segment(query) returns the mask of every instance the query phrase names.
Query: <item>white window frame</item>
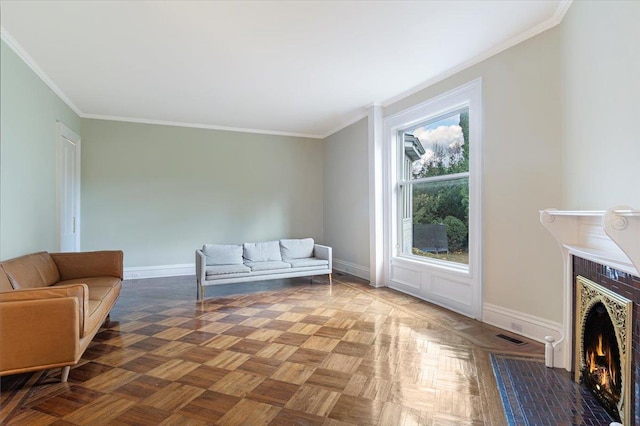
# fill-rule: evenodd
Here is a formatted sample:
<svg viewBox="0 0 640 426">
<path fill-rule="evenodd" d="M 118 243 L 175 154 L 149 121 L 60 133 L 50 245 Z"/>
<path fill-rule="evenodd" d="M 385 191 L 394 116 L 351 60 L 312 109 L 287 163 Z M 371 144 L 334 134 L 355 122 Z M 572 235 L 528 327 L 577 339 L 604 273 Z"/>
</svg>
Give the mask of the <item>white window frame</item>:
<svg viewBox="0 0 640 426">
<path fill-rule="evenodd" d="M 480 319 L 482 310 L 482 236 L 481 227 L 482 219 L 481 184 L 482 120 L 482 82 L 480 78 L 463 85 L 384 119 L 383 150 L 387 157 L 383 176 L 385 184 L 384 199 L 384 229 L 385 245 L 384 262 L 385 280 L 390 287 L 417 296 L 471 317 Z M 398 140 L 399 131 L 444 115 L 468 106 L 469 110 L 469 139 L 470 147 L 469 170 L 469 265 L 403 254 L 400 246 L 401 214 L 400 195 L 400 174 L 403 158 L 403 141 Z"/>
</svg>

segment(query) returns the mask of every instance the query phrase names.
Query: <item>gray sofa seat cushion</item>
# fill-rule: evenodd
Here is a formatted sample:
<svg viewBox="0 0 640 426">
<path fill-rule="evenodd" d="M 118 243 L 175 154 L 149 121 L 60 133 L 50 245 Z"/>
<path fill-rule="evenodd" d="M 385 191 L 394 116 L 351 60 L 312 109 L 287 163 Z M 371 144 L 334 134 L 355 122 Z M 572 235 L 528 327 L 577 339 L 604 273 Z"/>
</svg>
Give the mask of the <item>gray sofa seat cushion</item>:
<svg viewBox="0 0 640 426">
<path fill-rule="evenodd" d="M 243 273 L 247 273 L 251 272 L 251 269 L 243 264 L 238 265 L 217 265 L 207 266 L 205 272 L 206 276 L 215 275 L 221 275 Z"/>
<path fill-rule="evenodd" d="M 328 267 L 328 260 L 315 258 L 314 256 L 310 258 L 294 259 L 288 259 L 287 261 L 293 268 L 310 267 Z"/>
<path fill-rule="evenodd" d="M 306 238 L 304 239 L 284 239 L 280 240 L 280 247 L 282 254 L 282 259 L 285 260 L 293 259 L 308 258 L 313 257 L 314 247 L 314 240 L 311 238 Z"/>
<path fill-rule="evenodd" d="M 243 243 L 243 256 L 246 262 L 259 262 L 282 261 L 279 241 L 267 241 L 269 242 L 247 243 Z"/>
<path fill-rule="evenodd" d="M 263 261 L 261 262 L 246 262 L 246 265 L 252 269 L 250 270 L 254 272 L 259 271 L 269 271 L 276 270 L 291 269 L 291 264 L 281 261 Z"/>
<path fill-rule="evenodd" d="M 202 251 L 206 257 L 206 265 L 243 265 L 243 247 L 240 245 L 204 244 Z"/>
</svg>

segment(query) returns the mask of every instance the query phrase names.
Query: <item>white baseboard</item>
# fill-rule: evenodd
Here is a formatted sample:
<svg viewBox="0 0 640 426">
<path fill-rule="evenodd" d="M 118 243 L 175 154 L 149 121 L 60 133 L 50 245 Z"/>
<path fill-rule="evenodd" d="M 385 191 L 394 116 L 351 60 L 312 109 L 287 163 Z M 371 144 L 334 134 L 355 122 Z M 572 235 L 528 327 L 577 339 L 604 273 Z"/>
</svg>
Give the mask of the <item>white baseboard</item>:
<svg viewBox="0 0 640 426">
<path fill-rule="evenodd" d="M 161 265 L 137 267 L 124 267 L 124 279 L 141 279 L 148 278 L 169 277 L 174 276 L 195 275 L 195 264 L 176 264 L 174 265 Z"/>
<path fill-rule="evenodd" d="M 539 342 L 545 343 L 545 336 L 553 336 L 558 342 L 562 336 L 562 324 L 554 322 L 538 317 L 484 302 L 483 307 L 483 322 L 509 331 Z"/>
<path fill-rule="evenodd" d="M 486 323 L 533 340 L 545 344 L 545 336 L 551 336 L 555 339 L 554 348 L 554 367 L 564 367 L 564 350 L 572 350 L 567 347 L 567 343 L 564 338 L 562 324 L 488 303 L 483 303 L 483 309 L 482 320 Z"/>
<path fill-rule="evenodd" d="M 368 267 L 367 267 L 342 260 L 333 258 L 332 265 L 334 270 L 350 274 L 366 280 L 370 280 L 370 271 Z"/>
</svg>

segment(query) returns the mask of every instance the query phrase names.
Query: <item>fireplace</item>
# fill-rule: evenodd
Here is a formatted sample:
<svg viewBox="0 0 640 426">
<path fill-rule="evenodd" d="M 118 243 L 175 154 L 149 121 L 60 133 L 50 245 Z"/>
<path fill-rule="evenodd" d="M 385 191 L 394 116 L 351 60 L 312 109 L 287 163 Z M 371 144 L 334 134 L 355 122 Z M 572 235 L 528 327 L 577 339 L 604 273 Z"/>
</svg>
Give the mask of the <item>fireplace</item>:
<svg viewBox="0 0 640 426">
<path fill-rule="evenodd" d="M 605 211 L 559 211 L 551 208 L 541 211 L 540 221 L 559 243 L 564 262 L 563 295 L 564 303 L 561 339 L 553 344 L 549 366 L 561 367 L 573 372 L 575 379 L 589 389 L 613 417 L 626 426 L 640 424 L 640 210 L 620 205 Z"/>
<path fill-rule="evenodd" d="M 630 419 L 631 369 L 632 302 L 618 294 L 581 276 L 576 277 L 575 330 L 574 369 L 576 381 L 586 386 L 615 420 L 627 425 Z"/>
</svg>

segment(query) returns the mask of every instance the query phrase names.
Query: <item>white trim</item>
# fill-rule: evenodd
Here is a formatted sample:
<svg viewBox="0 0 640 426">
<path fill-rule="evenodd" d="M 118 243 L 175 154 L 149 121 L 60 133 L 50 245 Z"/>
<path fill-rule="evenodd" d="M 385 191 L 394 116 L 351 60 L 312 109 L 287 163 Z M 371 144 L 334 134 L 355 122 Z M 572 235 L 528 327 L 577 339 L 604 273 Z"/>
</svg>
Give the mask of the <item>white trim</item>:
<svg viewBox="0 0 640 426">
<path fill-rule="evenodd" d="M 371 286 L 376 287 L 384 286 L 384 228 L 383 163 L 383 115 L 382 108 L 377 105 L 371 105 L 368 112 L 368 153 L 369 175 L 369 226 L 370 264 L 368 280 Z"/>
<path fill-rule="evenodd" d="M 136 267 L 124 267 L 124 279 L 139 279 L 150 278 L 167 277 L 178 276 L 195 275 L 195 264 L 176 264 L 172 265 L 160 265 Z"/>
<path fill-rule="evenodd" d="M 322 137 L 323 139 L 328 137 L 361 120 L 366 117 L 370 115 L 369 109 L 374 106 L 381 106 L 377 103 L 372 103 L 367 107 L 367 111 L 363 112 L 359 112 L 351 117 L 351 118 L 344 121 L 344 122 L 333 129 L 325 133 Z"/>
<path fill-rule="evenodd" d="M 333 258 L 333 270 L 343 272 L 348 274 L 353 275 L 366 280 L 370 280 L 370 268 L 342 260 Z"/>
<path fill-rule="evenodd" d="M 406 258 L 397 256 L 399 225 L 397 206 L 397 184 L 399 179 L 397 170 L 401 153 L 401 145 L 396 141 L 398 131 L 466 105 L 469 107 L 469 121 L 471 152 L 470 156 L 469 185 L 470 202 L 469 207 L 469 267 L 454 268 L 457 274 L 462 274 L 471 292 L 471 301 L 464 314 L 478 320 L 482 314 L 483 281 L 481 248 L 482 244 L 482 164 L 481 160 L 483 125 L 482 79 L 478 78 L 454 89 L 439 95 L 385 118 L 383 138 L 384 170 L 383 182 L 384 240 L 384 282 L 391 286 L 398 277 L 393 276 L 392 262 L 402 262 Z M 447 262 L 428 261 L 415 263 L 421 272 L 422 279 L 428 281 L 432 274 L 446 274 L 452 269 Z M 422 285 L 421 297 L 430 300 L 435 297 L 429 285 Z M 454 297 L 448 301 L 442 300 L 439 304 L 444 307 L 455 310 Z"/>
<path fill-rule="evenodd" d="M 158 125 L 204 129 L 260 134 L 309 138 L 316 139 L 323 139 L 325 136 L 310 134 L 287 132 L 267 130 L 243 128 L 194 123 L 187 123 L 152 119 L 130 118 L 126 117 L 92 114 L 79 114 L 83 118 L 101 120 L 127 122 Z"/>
<path fill-rule="evenodd" d="M 564 367 L 564 358 L 563 350 L 566 346 L 558 343 L 563 341 L 564 336 L 562 323 L 547 320 L 542 318 L 488 303 L 483 303 L 482 321 L 488 324 L 528 338 L 541 343 L 545 343 L 545 336 L 551 336 L 555 339 L 554 350 L 554 367 Z"/>
<path fill-rule="evenodd" d="M 165 125 L 241 132 L 324 139 L 358 121 L 368 116 L 368 112 L 359 112 L 343 123 L 322 135 L 298 133 L 220 126 L 135 118 L 131 118 L 94 114 L 86 114 L 80 111 L 66 95 L 48 76 L 37 64 L 34 60 L 8 32 L 4 27 L 0 26 L 1 38 L 79 117 L 85 118 Z M 372 103 L 385 107 L 414 94 L 497 54 L 513 46 L 539 34 L 559 24 L 563 19 L 573 0 L 561 0 L 554 14 L 547 20 L 491 49 L 444 72 L 422 83 L 383 101 Z"/>
<path fill-rule="evenodd" d="M 81 247 L 81 137 L 61 122 L 57 120 L 56 125 L 57 134 L 55 144 L 56 142 L 56 206 L 57 228 L 57 245 L 59 250 L 63 251 L 62 244 L 62 240 L 63 218 L 61 213 L 62 207 L 62 192 L 61 187 L 63 179 L 63 168 L 62 145 L 69 141 L 75 145 L 75 156 L 76 155 L 74 183 L 75 183 L 74 192 L 75 207 L 74 212 L 74 251 L 80 251 Z"/>
<path fill-rule="evenodd" d="M 485 60 L 506 50 L 555 26 L 561 22 L 569 8 L 573 0 L 562 0 L 552 17 L 533 27 L 527 31 L 516 36 L 484 52 L 477 56 L 447 70 L 432 78 L 414 87 L 392 97 L 380 102 L 382 106 L 387 107 L 401 100 L 429 87 L 450 77 Z"/>
<path fill-rule="evenodd" d="M 250 133 L 259 134 L 310 138 L 315 139 L 323 139 L 335 132 L 325 135 L 310 134 L 278 131 L 255 129 L 233 127 L 203 124 L 178 122 L 148 119 L 123 117 L 95 114 L 88 114 L 81 111 L 53 81 L 42 69 L 37 63 L 4 27 L 0 25 L 0 37 L 7 45 L 61 100 L 81 118 L 116 121 L 184 127 Z M 345 127 L 367 115 L 365 115 L 344 126 Z"/>
<path fill-rule="evenodd" d="M 561 23 L 573 0 L 561 0 L 554 14 L 548 19 L 528 30 L 484 52 L 477 56 L 447 70 L 427 80 L 420 84 L 382 101 L 373 102 L 375 104 L 387 107 L 401 100 L 419 92 L 475 65 L 516 45 L 545 31 L 552 28 Z M 361 118 L 350 121 L 346 124 L 327 133 L 324 137 L 325 138 L 343 129 Z"/>
<path fill-rule="evenodd" d="M 640 211 L 626 206 L 619 206 L 603 211 L 560 211 L 551 208 L 540 211 L 540 222 L 549 231 L 559 244 L 564 265 L 563 292 L 563 321 L 564 339 L 554 344 L 564 346 L 565 352 L 562 358 L 555 358 L 554 366 L 563 367 L 569 371 L 573 368 L 573 335 L 574 329 L 573 306 L 574 297 L 573 256 L 579 257 L 623 271 L 636 276 L 640 273 L 640 245 L 637 236 L 640 232 Z"/>
<path fill-rule="evenodd" d="M 77 115 L 82 117 L 82 113 L 66 95 L 48 76 L 39 66 L 35 61 L 26 51 L 9 33 L 4 27 L 0 25 L 0 39 L 5 42 L 10 49 L 39 77 L 62 101 L 66 103 L 68 107 L 74 111 Z"/>
</svg>

